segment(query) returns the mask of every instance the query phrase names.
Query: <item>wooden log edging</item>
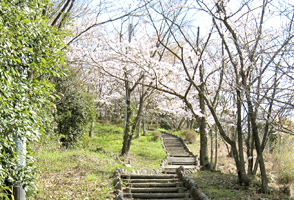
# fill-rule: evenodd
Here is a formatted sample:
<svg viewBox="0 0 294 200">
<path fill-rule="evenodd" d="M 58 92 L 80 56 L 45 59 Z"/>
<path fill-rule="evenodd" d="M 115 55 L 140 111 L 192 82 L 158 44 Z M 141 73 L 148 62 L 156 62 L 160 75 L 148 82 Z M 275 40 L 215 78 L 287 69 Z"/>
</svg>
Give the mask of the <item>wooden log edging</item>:
<svg viewBox="0 0 294 200">
<path fill-rule="evenodd" d="M 190 192 L 190 194 L 193 198 L 195 200 L 209 200 L 205 194 L 200 190 L 194 180 L 189 177 L 190 176 L 185 175 L 185 168 L 182 166 L 180 166 L 180 167 L 176 169 L 176 174 L 178 175 L 179 179 L 183 184 L 183 186 L 187 188 Z"/>
<path fill-rule="evenodd" d="M 122 170 L 122 168 L 118 168 L 117 171 L 116 169 L 112 176 L 113 180 L 112 185 L 113 185 L 115 190 L 114 193 L 116 195 L 115 200 L 122 200 L 124 199 L 123 196 L 122 188 L 123 186 L 121 178 Z"/>
</svg>

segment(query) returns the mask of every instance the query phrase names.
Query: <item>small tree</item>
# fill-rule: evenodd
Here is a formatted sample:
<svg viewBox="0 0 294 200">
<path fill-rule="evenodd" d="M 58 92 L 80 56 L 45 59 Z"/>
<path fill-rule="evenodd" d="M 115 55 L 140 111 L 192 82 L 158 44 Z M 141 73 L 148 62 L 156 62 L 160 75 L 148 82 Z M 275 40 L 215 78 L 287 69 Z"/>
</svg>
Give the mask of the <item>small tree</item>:
<svg viewBox="0 0 294 200">
<path fill-rule="evenodd" d="M 57 125 L 56 129 L 56 133 L 65 136 L 61 141 L 66 148 L 68 148 L 78 141 L 79 138 L 84 134 L 88 124 L 93 120 L 95 112 L 94 111 L 94 100 L 93 95 L 86 91 L 85 85 L 81 84 L 79 77 L 79 72 L 73 68 L 69 68 L 66 76 L 57 78 L 54 81 L 56 85 L 56 90 L 59 97 L 57 98 L 56 103 L 57 112 L 56 113 L 55 118 Z"/>
</svg>

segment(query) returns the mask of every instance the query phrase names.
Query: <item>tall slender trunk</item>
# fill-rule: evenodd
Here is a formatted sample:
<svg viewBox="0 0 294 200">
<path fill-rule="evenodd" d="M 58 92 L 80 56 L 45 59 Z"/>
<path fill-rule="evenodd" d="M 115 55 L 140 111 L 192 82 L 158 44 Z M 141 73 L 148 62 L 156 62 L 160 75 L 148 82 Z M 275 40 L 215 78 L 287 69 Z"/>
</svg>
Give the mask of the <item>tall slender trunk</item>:
<svg viewBox="0 0 294 200">
<path fill-rule="evenodd" d="M 255 143 L 255 145 L 258 157 L 257 160 L 259 164 L 260 168 L 262 183 L 262 189 L 264 192 L 268 192 L 268 181 L 266 173 L 264 161 L 262 153 L 263 150 L 260 142 L 257 125 L 256 122 L 256 115 L 253 110 L 253 106 L 249 95 L 249 90 L 246 91 L 246 92 L 248 108 L 251 121 L 252 129 L 252 133 Z"/>
<path fill-rule="evenodd" d="M 122 150 L 121 154 L 122 156 L 127 155 L 130 149 L 131 144 L 133 136 L 132 132 L 130 130 L 130 121 L 132 114 L 131 105 L 130 94 L 131 92 L 129 88 L 129 84 L 127 80 L 126 82 L 126 110 L 127 115 L 125 120 L 124 137 Z"/>
<path fill-rule="evenodd" d="M 243 141 L 242 124 L 242 105 L 241 94 L 240 90 L 238 90 L 236 91 L 237 95 L 237 128 L 239 153 L 239 164 L 238 175 L 240 172 L 241 176 L 242 177 L 248 179 L 248 183 L 249 181 L 249 179 L 246 173 L 245 166 L 243 150 Z"/>
<path fill-rule="evenodd" d="M 205 169 L 209 170 L 210 168 L 210 166 L 208 154 L 207 140 L 206 125 L 206 121 L 205 112 L 206 114 L 205 107 L 204 92 L 205 88 L 204 77 L 204 67 L 202 63 L 199 68 L 200 74 L 200 79 L 201 83 L 200 88 L 201 92 L 199 92 L 199 96 L 200 108 L 203 115 L 205 115 L 200 118 L 200 129 L 199 127 L 200 135 L 200 165 L 204 166 L 203 167 L 203 169 Z"/>
<path fill-rule="evenodd" d="M 215 131 L 215 159 L 213 169 L 215 171 L 217 167 L 218 159 L 218 135 L 216 127 L 214 127 Z"/>
<path fill-rule="evenodd" d="M 213 141 L 214 137 L 213 139 L 213 134 L 212 127 L 209 131 L 210 139 L 211 144 L 209 145 L 211 146 L 210 151 L 211 149 L 210 158 L 210 162 L 212 165 L 213 161 L 213 153 L 214 155 L 213 148 L 214 150 L 213 145 Z"/>
<path fill-rule="evenodd" d="M 93 132 L 94 124 L 95 122 L 93 118 L 93 122 L 92 120 L 89 132 L 89 137 L 92 137 L 93 136 Z"/>
<path fill-rule="evenodd" d="M 250 118 L 248 114 L 248 136 L 246 144 L 247 144 L 247 149 L 248 165 L 248 174 L 249 176 L 253 176 L 253 155 L 254 143 L 254 139 L 252 138 L 252 134 L 251 127 Z"/>
</svg>

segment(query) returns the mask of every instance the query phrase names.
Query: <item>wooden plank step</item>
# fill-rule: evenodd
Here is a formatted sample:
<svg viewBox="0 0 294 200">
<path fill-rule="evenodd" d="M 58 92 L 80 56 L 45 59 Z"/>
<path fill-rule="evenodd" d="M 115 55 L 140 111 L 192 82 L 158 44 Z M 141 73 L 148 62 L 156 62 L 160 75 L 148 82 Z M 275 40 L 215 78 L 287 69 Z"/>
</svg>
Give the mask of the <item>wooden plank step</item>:
<svg viewBox="0 0 294 200">
<path fill-rule="evenodd" d="M 194 157 L 170 157 L 169 156 L 168 161 L 173 162 L 195 162 L 196 160 L 196 158 Z"/>
<path fill-rule="evenodd" d="M 175 182 L 173 183 L 127 183 L 126 185 L 127 187 L 136 188 L 140 188 L 155 187 L 181 187 L 182 185 L 182 183 L 180 182 Z"/>
<path fill-rule="evenodd" d="M 192 198 L 164 198 L 164 199 L 165 200 L 195 200 Z M 152 199 L 149 200 L 163 200 L 163 199 L 156 199 L 152 198 Z M 130 199 L 125 199 L 124 197 L 124 200 L 128 200 Z M 150 199 L 146 199 L 144 200 L 148 200 Z"/>
<path fill-rule="evenodd" d="M 190 155 L 188 154 L 184 153 L 186 154 L 178 153 L 169 152 L 170 155 L 176 157 L 186 157 Z M 191 156 L 192 158 L 192 155 Z"/>
<path fill-rule="evenodd" d="M 174 179 L 179 177 L 177 175 L 173 175 L 159 174 L 123 174 L 120 176 L 124 179 Z"/>
<path fill-rule="evenodd" d="M 164 166 L 165 170 L 167 168 L 171 168 L 176 169 L 180 167 L 182 165 L 168 165 Z M 187 167 L 187 169 L 194 168 L 197 166 L 195 165 L 185 165 L 187 166 L 182 166 L 186 169 Z"/>
<path fill-rule="evenodd" d="M 178 180 L 176 179 L 123 179 L 123 181 L 125 181 L 127 183 L 169 183 L 178 182 Z"/>
<path fill-rule="evenodd" d="M 173 146 L 178 145 L 178 147 L 183 147 L 183 144 L 182 143 L 178 143 L 172 142 L 174 143 L 165 143 L 165 146 Z"/>
<path fill-rule="evenodd" d="M 196 163 L 196 158 L 194 157 L 171 157 L 168 159 L 168 163 L 172 165 L 195 165 Z"/>
<path fill-rule="evenodd" d="M 160 188 L 125 188 L 123 191 L 127 193 L 172 193 L 170 192 L 179 193 L 183 193 L 186 189 L 182 187 L 164 187 Z"/>
<path fill-rule="evenodd" d="M 123 197 L 128 198 L 139 198 L 143 199 L 156 198 L 188 198 L 190 197 L 189 193 L 136 193 L 130 194 L 132 193 L 127 193 L 123 195 L 125 196 Z"/>
</svg>

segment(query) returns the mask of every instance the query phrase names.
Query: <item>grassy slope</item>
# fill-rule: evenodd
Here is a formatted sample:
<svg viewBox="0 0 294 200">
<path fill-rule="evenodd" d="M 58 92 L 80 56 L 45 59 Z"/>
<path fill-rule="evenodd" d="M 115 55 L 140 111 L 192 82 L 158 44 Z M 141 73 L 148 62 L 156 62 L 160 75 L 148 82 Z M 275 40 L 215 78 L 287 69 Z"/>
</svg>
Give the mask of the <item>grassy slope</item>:
<svg viewBox="0 0 294 200">
<path fill-rule="evenodd" d="M 245 199 L 251 200 L 266 199 L 270 200 L 271 199 L 279 200 L 280 199 L 294 199 L 293 191 L 291 197 L 289 197 L 280 192 L 280 189 L 285 185 L 278 185 L 277 174 L 270 180 L 269 186 L 271 189 L 271 194 L 263 194 L 259 192 L 261 181 L 258 176 L 254 179 L 249 187 L 241 186 L 238 184 L 238 180 L 236 170 L 234 159 L 227 157 L 228 152 L 226 146 L 220 141 L 218 151 L 218 158 L 217 172 L 204 171 L 200 171 L 196 173 L 191 175 L 194 179 L 197 184 L 207 196 L 211 199 L 226 199 L 230 200 Z M 273 174 L 273 168 L 274 162 L 272 158 L 273 156 L 269 154 L 265 154 L 265 162 L 268 175 L 269 173 Z M 199 135 L 196 139 L 195 144 L 190 144 L 188 145 L 194 153 L 199 155 L 199 146 L 200 140 Z M 209 145 L 209 154 L 210 152 L 210 143 Z M 292 191 L 294 185 L 291 185 Z"/>
<path fill-rule="evenodd" d="M 161 146 L 161 140 L 154 142 L 151 135 L 143 136 L 139 139 L 134 140 L 128 157 L 118 158 L 122 144 L 122 128 L 115 126 L 97 124 L 95 128 L 93 137 L 84 136 L 80 145 L 77 149 L 69 150 L 63 150 L 59 148 L 57 141 L 53 139 L 47 140 L 47 144 L 36 146 L 36 154 L 38 167 L 41 171 L 38 183 L 38 193 L 29 199 L 113 199 L 111 183 L 109 177 L 119 166 L 129 170 L 134 170 L 150 168 L 157 169 L 160 165 L 161 161 L 166 155 Z M 132 168 L 126 168 L 123 161 L 127 162 L 131 160 Z"/>
<path fill-rule="evenodd" d="M 158 168 L 165 155 L 160 141 L 152 142 L 152 135 L 148 135 L 139 139 L 133 140 L 131 150 L 128 157 L 118 158 L 122 144 L 122 134 L 123 130 L 121 127 L 98 124 L 95 128 L 94 135 L 92 138 L 84 136 L 78 149 L 68 151 L 60 150 L 57 143 L 54 139 L 49 140 L 47 144 L 36 147 L 37 151 L 36 155 L 39 167 L 41 171 L 38 184 L 38 193 L 30 199 L 113 199 L 112 189 L 109 177 L 116 168 L 120 167 L 127 168 L 122 164 L 131 161 L 132 168 L 128 168 L 128 170 L 136 169 Z M 210 199 L 291 199 L 279 193 L 279 189 L 283 185 L 277 185 L 275 180 L 269 185 L 274 189 L 272 193 L 268 195 L 258 193 L 260 181 L 257 177 L 249 187 L 242 187 L 237 182 L 236 170 L 233 159 L 226 157 L 227 151 L 224 144 L 220 144 L 218 170 L 221 172 L 214 172 L 200 171 L 191 175 L 195 180 L 197 184 Z M 188 145 L 195 154 L 199 154 L 199 137 L 197 137 L 196 143 Z M 271 170 L 273 163 L 267 154 L 266 165 Z"/>
</svg>

